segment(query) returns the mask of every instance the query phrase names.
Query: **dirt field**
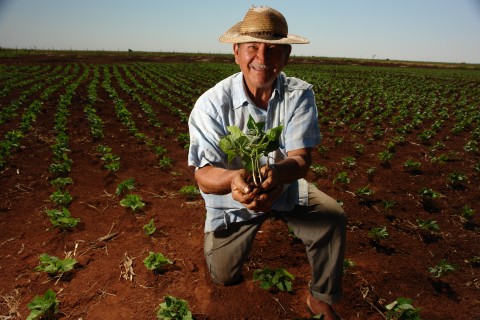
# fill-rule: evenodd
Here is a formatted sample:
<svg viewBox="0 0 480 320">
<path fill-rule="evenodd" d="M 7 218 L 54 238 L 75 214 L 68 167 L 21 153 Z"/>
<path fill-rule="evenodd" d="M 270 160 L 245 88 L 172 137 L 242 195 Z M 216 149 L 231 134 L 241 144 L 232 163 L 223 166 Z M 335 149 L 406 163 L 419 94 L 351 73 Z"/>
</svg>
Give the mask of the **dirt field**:
<svg viewBox="0 0 480 320">
<path fill-rule="evenodd" d="M 168 112 L 159 112 L 158 116 L 164 127 L 157 129 L 151 127 L 135 102 L 118 88 L 118 83 L 111 81 L 134 116 L 137 127 L 166 148 L 174 166 L 169 170 L 158 168 L 158 158 L 143 144 L 134 139 L 117 119 L 112 99 L 99 86 L 97 111 L 104 124 L 105 139 L 114 152 L 121 157 L 121 169 L 114 174 L 105 170 L 89 136 L 89 126 L 83 110 L 87 95 L 88 77 L 75 92 L 67 123 L 72 170 L 69 175 L 75 183 L 68 188 L 74 199 L 68 210 L 82 221 L 69 233 L 52 228 L 44 210 L 52 205 L 49 198 L 54 189 L 49 183 L 55 109 L 61 90 L 55 93 L 43 106 L 31 131 L 0 173 L 0 319 L 25 319 L 29 312 L 26 305 L 37 295 L 42 295 L 49 287 L 55 291 L 60 302 L 60 319 L 90 320 L 119 319 L 155 319 L 155 310 L 166 294 L 187 300 L 195 319 L 306 319 L 310 318 L 305 302 L 310 274 L 303 245 L 291 236 L 282 221 L 268 220 L 257 237 L 244 273 L 245 281 L 235 286 L 223 287 L 213 284 L 209 278 L 203 259 L 203 224 L 205 212 L 201 198 L 188 199 L 177 192 L 182 187 L 195 184 L 191 168 L 187 167 L 187 151 L 176 135 L 169 134 L 164 128 L 174 128 L 176 134 L 188 131 L 187 125 Z M 426 154 L 424 145 L 410 143 L 397 147 L 395 159 L 389 166 L 382 166 L 376 155 L 386 147 L 379 143 L 367 144 L 368 151 L 357 158 L 360 173 L 371 167 L 378 168 L 374 176 L 360 175 L 347 187 L 332 182 L 335 175 L 320 176 L 309 173 L 308 180 L 317 183 L 320 189 L 342 202 L 349 219 L 346 257 L 356 265 L 346 269 L 344 280 L 344 300 L 335 306 L 344 319 L 384 319 L 385 306 L 401 296 L 413 299 L 413 305 L 421 309 L 422 320 L 480 319 L 480 269 L 469 260 L 480 255 L 480 230 L 478 225 L 480 173 L 471 168 L 479 161 L 478 154 L 468 154 L 461 149 L 467 138 L 466 134 L 449 137 L 445 142 L 446 150 L 458 150 L 458 158 L 441 165 L 424 160 L 420 174 L 412 174 L 403 169 L 403 163 L 413 155 Z M 0 65 L 62 65 L 75 63 L 96 64 L 131 63 L 137 61 L 162 63 L 183 60 L 201 64 L 191 56 L 159 59 L 152 57 L 83 56 L 79 55 L 64 56 L 44 55 L 0 59 Z M 253 270 L 266 267 L 283 268 L 295 275 L 293 293 L 264 291 L 252 279 Z M 330 168 L 340 167 L 342 157 L 351 154 L 352 144 L 335 145 L 334 138 L 339 135 L 349 136 L 348 128 L 338 129 L 333 135 L 322 125 L 327 154 L 316 153 L 314 161 Z M 45 253 L 63 258 L 70 251 L 79 262 L 73 272 L 59 280 L 33 269 L 39 264 L 38 255 Z M 135 191 L 146 201 L 146 206 L 139 214 L 119 205 L 120 198 L 114 194 L 118 183 L 129 177 L 135 177 Z M 439 209 L 433 213 L 425 211 L 414 192 L 427 184 L 448 197 L 438 199 Z M 162 274 L 156 274 L 144 268 L 143 261 L 150 251 L 160 252 L 175 262 Z M 355 190 L 370 184 L 375 188 L 375 199 L 387 199 L 395 203 L 394 209 L 385 210 L 378 201 L 366 206 L 355 194 Z M 428 268 L 436 265 L 443 258 L 458 267 L 456 271 L 438 280 L 429 275 Z M 446 174 L 460 169 L 468 173 L 468 185 L 454 190 L 445 184 Z M 439 223 L 442 232 L 428 237 L 417 227 L 416 219 L 431 217 Z M 374 226 L 386 226 L 390 237 L 373 246 L 367 232 Z M 458 213 L 467 201 L 477 214 L 472 223 L 464 225 Z M 133 277 L 130 281 L 121 275 L 126 257 L 133 259 Z M 20 116 L 0 126 L 1 137 L 19 125 Z M 21 89 L 16 89 L 0 99 L 0 109 L 19 96 Z M 143 226 L 153 218 L 158 229 L 153 236 L 144 235 Z M 108 240 L 98 241 L 109 234 Z M 450 127 L 449 119 L 443 125 Z"/>
</svg>

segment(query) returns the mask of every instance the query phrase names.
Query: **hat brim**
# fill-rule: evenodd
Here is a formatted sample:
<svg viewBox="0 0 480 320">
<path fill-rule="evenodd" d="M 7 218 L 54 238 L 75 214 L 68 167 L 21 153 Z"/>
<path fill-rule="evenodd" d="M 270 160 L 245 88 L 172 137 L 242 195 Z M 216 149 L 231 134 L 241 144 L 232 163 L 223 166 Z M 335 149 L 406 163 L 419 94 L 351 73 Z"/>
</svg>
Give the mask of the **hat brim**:
<svg viewBox="0 0 480 320">
<path fill-rule="evenodd" d="M 277 44 L 307 44 L 311 42 L 303 37 L 291 34 L 289 34 L 285 37 L 281 37 L 267 36 L 264 37 L 247 35 L 243 35 L 239 32 L 243 21 L 240 21 L 232 27 L 219 38 L 219 41 L 225 43 L 236 43 L 259 42 Z"/>
</svg>

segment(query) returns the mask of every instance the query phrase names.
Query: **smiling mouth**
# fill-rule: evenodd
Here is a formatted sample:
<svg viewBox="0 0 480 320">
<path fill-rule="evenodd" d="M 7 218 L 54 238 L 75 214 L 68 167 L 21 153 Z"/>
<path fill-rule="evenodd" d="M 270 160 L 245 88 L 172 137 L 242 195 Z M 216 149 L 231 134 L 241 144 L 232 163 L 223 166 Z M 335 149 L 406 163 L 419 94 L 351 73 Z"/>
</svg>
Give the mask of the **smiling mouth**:
<svg viewBox="0 0 480 320">
<path fill-rule="evenodd" d="M 251 64 L 248 66 L 252 69 L 259 71 L 263 71 L 269 69 L 269 66 L 264 64 Z"/>
</svg>

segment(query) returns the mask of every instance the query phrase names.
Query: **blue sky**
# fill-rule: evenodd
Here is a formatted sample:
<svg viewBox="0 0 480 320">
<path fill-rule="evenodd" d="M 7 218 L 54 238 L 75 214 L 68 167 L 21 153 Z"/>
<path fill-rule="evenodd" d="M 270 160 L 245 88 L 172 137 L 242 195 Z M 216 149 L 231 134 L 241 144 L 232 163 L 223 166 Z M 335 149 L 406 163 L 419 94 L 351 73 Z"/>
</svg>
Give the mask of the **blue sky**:
<svg viewBox="0 0 480 320">
<path fill-rule="evenodd" d="M 289 32 L 306 37 L 312 42 L 308 45 L 294 45 L 293 55 L 422 61 L 480 63 L 480 0 L 298 0 L 294 1 L 264 0 L 260 3 L 250 1 L 204 0 L 130 0 L 0 0 L 0 47 L 50 49 L 163 51 L 214 53 L 231 53 L 231 45 L 218 43 L 218 37 L 235 23 L 242 20 L 250 5 L 267 5 L 283 13 L 289 23 Z"/>
</svg>

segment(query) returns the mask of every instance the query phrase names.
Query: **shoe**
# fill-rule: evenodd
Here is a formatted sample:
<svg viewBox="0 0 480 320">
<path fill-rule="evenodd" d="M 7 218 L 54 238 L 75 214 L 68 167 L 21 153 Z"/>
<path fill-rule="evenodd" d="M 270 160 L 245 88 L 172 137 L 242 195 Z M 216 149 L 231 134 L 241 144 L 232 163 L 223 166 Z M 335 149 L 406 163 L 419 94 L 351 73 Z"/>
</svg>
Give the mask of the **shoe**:
<svg viewBox="0 0 480 320">
<path fill-rule="evenodd" d="M 307 305 L 309 309 L 310 312 L 315 316 L 324 316 L 319 318 L 319 319 L 326 320 L 341 320 L 340 316 L 336 313 L 332 306 L 322 301 L 315 299 L 310 293 L 307 299 Z"/>
</svg>

